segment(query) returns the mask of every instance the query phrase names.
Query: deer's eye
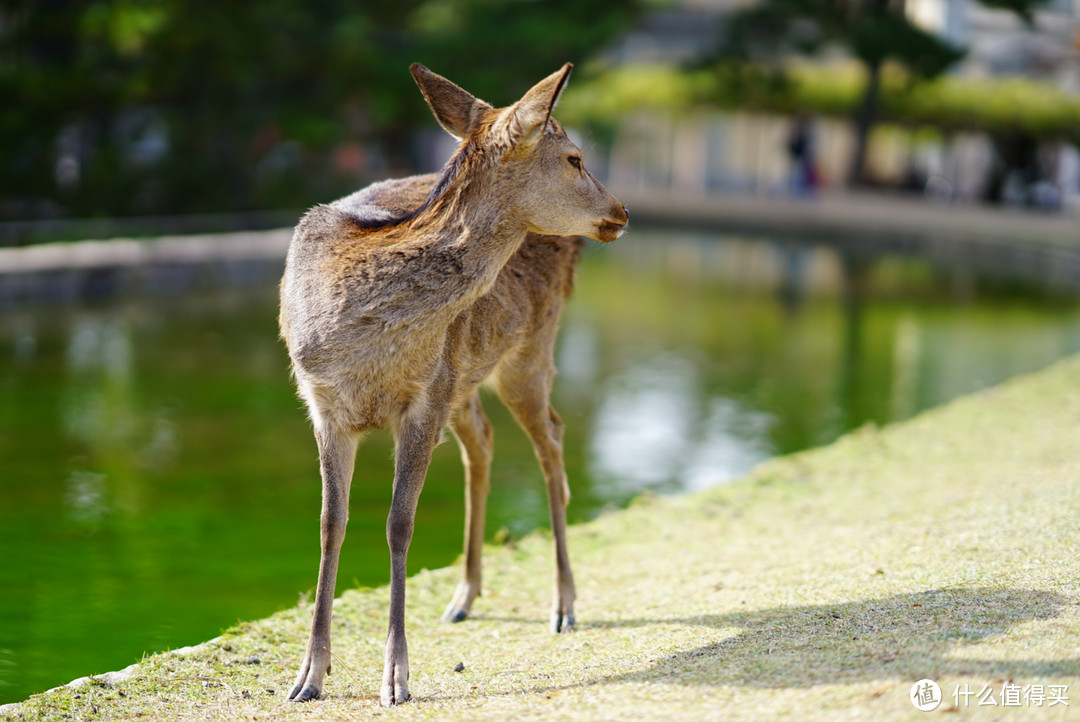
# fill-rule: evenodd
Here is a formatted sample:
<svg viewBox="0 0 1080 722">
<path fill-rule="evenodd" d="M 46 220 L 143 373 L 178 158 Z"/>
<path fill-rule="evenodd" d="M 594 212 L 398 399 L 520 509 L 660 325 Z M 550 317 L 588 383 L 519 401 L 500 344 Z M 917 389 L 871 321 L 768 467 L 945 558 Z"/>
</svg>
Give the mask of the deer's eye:
<svg viewBox="0 0 1080 722">
<path fill-rule="evenodd" d="M 569 156 L 567 159 L 571 166 L 580 171 L 582 166 L 582 161 L 580 157 L 576 156 Z"/>
</svg>

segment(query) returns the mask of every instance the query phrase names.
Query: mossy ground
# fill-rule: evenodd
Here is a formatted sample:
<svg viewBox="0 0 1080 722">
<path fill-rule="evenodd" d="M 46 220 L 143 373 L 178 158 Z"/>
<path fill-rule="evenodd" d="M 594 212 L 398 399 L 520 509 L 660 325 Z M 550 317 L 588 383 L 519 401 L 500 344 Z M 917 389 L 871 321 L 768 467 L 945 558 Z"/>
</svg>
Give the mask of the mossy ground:
<svg viewBox="0 0 1080 722">
<path fill-rule="evenodd" d="M 437 620 L 457 581 L 457 569 L 422 572 L 409 580 L 408 618 L 413 700 L 397 709 L 381 709 L 378 700 L 388 590 L 347 591 L 335 605 L 333 673 L 320 700 L 299 706 L 284 700 L 305 644 L 311 610 L 305 605 L 238 627 L 191 651 L 147 657 L 126 680 L 60 688 L 3 711 L 15 719 L 395 718 L 400 719 L 921 719 L 908 697 L 913 681 L 931 677 L 943 689 L 942 711 L 958 718 L 1068 719 L 1080 705 L 1080 359 L 1073 359 L 881 431 L 865 428 L 828 447 L 769 462 L 738 483 L 683 498 L 649 498 L 570 531 L 578 592 L 578 629 L 570 635 L 550 636 L 546 624 L 552 574 L 549 538 L 537 533 L 510 547 L 492 547 L 485 558 L 485 591 L 468 622 L 450 626 Z M 1040 690 L 1067 686 L 1068 706 L 1035 696 L 1004 707 L 1006 689 Z M 996 706 L 979 705 L 979 693 L 988 689 Z M 973 692 L 957 706 L 956 688 Z"/>
</svg>

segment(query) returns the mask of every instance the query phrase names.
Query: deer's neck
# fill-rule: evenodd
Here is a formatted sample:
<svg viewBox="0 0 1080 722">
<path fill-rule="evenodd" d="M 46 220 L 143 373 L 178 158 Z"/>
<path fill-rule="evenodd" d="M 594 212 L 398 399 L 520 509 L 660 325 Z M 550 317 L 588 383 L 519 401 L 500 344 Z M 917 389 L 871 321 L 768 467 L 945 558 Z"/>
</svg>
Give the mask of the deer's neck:
<svg viewBox="0 0 1080 722">
<path fill-rule="evenodd" d="M 383 242 L 359 254 L 369 259 L 361 266 L 375 270 L 362 273 L 363 281 L 351 287 L 357 292 L 348 305 L 354 314 L 380 319 L 386 328 L 408 328 L 416 339 L 426 338 L 419 330 L 425 328 L 438 335 L 462 312 L 490 290 L 504 267 L 524 241 L 528 228 L 513 210 L 513 198 L 485 179 L 462 175 L 445 184 L 440 193 L 434 193 L 411 218 L 389 231 Z"/>
<path fill-rule="evenodd" d="M 416 218 L 413 227 L 418 236 L 428 239 L 428 252 L 446 260 L 458 272 L 456 282 L 463 298 L 474 300 L 489 291 L 499 273 L 525 240 L 528 228 L 515 212 L 512 194 L 488 179 L 470 179 L 451 185 Z"/>
</svg>

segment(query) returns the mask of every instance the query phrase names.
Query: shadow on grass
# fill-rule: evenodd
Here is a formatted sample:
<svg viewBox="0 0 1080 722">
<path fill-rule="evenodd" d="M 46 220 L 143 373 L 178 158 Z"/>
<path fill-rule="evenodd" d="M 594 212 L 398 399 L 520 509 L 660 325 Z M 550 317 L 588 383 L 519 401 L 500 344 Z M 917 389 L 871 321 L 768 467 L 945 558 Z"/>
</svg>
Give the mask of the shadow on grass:
<svg viewBox="0 0 1080 722">
<path fill-rule="evenodd" d="M 972 659 L 969 649 L 961 659 L 953 655 L 960 650 L 1005 633 L 1021 623 L 1056 617 L 1070 600 L 1062 595 L 1043 591 L 996 588 L 948 588 L 842 604 L 776 608 L 681 619 L 631 620 L 607 624 L 613 628 L 643 626 L 693 625 L 732 630 L 732 636 L 699 647 L 659 657 L 645 669 L 570 685 L 574 688 L 616 682 L 673 682 L 747 686 L 765 688 L 797 688 L 829 683 L 853 683 L 881 679 L 939 677 L 948 675 L 1040 680 L 1080 674 L 1080 659 Z"/>
</svg>

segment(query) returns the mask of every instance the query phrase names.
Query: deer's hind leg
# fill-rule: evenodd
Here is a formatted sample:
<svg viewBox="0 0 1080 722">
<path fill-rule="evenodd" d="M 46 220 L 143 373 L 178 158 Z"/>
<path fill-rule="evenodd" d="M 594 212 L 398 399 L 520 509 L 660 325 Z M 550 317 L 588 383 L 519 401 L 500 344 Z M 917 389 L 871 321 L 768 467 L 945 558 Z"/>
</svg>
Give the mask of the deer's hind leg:
<svg viewBox="0 0 1080 722">
<path fill-rule="evenodd" d="M 348 519 L 349 493 L 359 438 L 358 434 L 335 429 L 327 425 L 321 425 L 316 431 L 323 488 L 320 524 L 321 534 L 321 557 L 311 631 L 305 656 L 288 698 L 300 702 L 316 698 L 321 694 L 324 675 L 328 673 L 331 665 L 330 644 L 331 617 L 339 558 Z"/>
<path fill-rule="evenodd" d="M 496 392 L 531 440 L 545 479 L 555 554 L 555 589 L 550 621 L 553 634 L 570 631 L 575 623 L 573 607 L 575 590 L 566 541 L 566 509 L 570 497 L 563 457 L 563 423 L 549 400 L 554 371 L 550 352 L 524 354 L 500 367 L 496 379 Z"/>
<path fill-rule="evenodd" d="M 466 479 L 464 552 L 465 562 L 462 579 L 443 616 L 443 621 L 460 622 L 466 618 L 476 597 L 481 595 L 482 557 L 487 496 L 490 488 L 490 468 L 493 450 L 493 429 L 481 406 L 478 392 L 474 390 L 451 419 L 450 426 L 460 446 Z"/>
</svg>

